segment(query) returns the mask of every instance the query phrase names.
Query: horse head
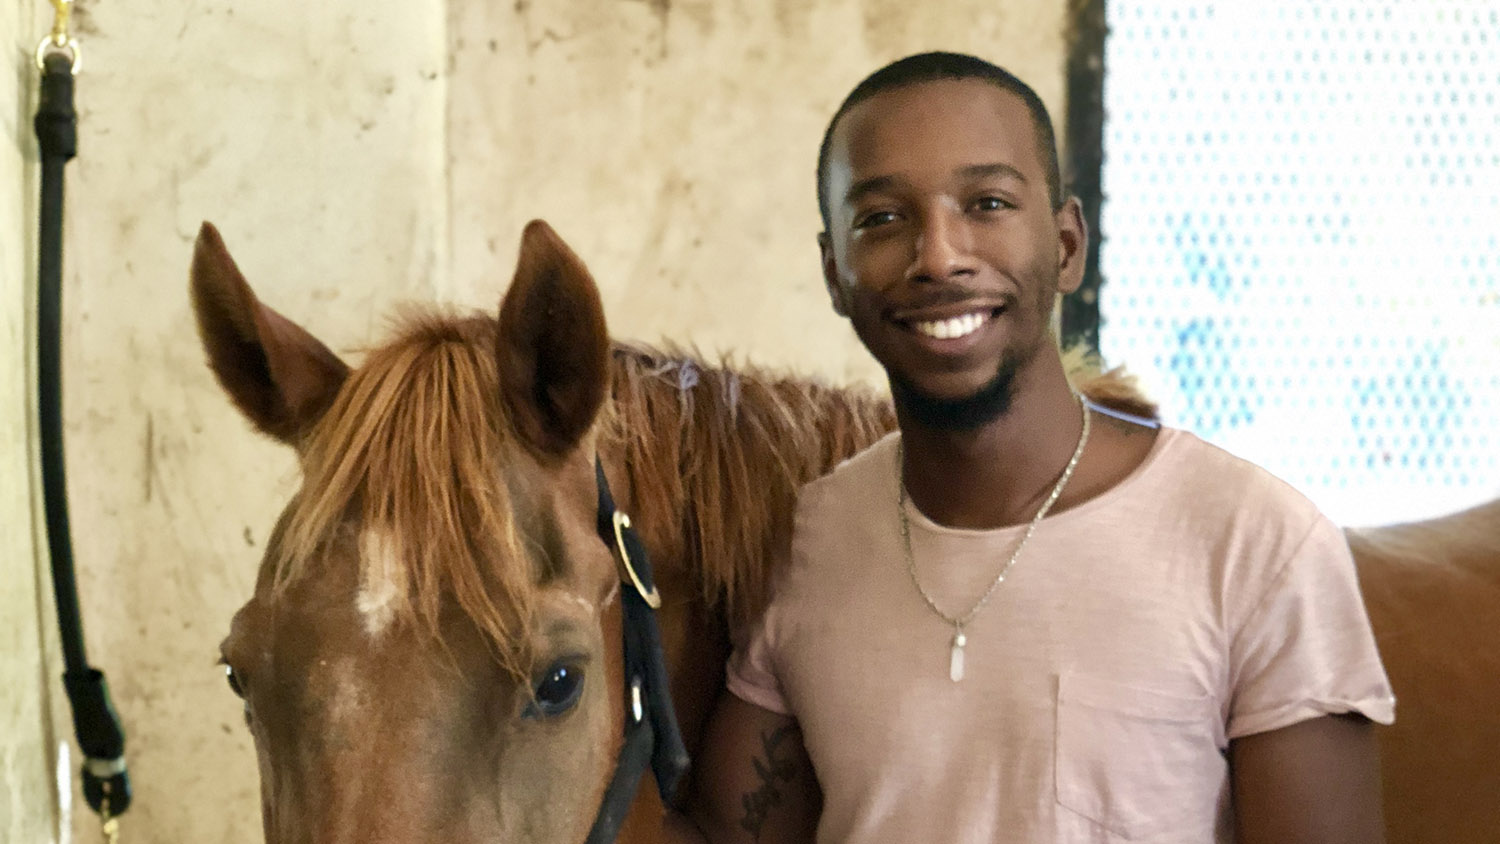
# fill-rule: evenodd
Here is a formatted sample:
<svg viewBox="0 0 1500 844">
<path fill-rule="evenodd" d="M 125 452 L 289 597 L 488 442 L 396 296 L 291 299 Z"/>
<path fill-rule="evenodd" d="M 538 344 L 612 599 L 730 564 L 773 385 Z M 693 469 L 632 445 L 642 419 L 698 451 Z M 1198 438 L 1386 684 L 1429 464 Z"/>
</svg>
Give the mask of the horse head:
<svg viewBox="0 0 1500 844">
<path fill-rule="evenodd" d="M 515 278 L 496 317 L 417 317 L 353 370 L 314 336 L 259 301 L 211 225 L 203 225 L 193 259 L 190 291 L 208 361 L 224 390 L 255 427 L 297 451 L 304 484 L 279 518 L 250 599 L 236 614 L 221 650 L 232 688 L 241 696 L 258 755 L 265 837 L 270 844 L 358 842 L 582 842 L 611 772 L 621 732 L 618 575 L 614 558 L 596 534 L 595 423 L 608 389 L 609 344 L 597 288 L 582 263 L 545 223 L 526 228 Z"/>
</svg>

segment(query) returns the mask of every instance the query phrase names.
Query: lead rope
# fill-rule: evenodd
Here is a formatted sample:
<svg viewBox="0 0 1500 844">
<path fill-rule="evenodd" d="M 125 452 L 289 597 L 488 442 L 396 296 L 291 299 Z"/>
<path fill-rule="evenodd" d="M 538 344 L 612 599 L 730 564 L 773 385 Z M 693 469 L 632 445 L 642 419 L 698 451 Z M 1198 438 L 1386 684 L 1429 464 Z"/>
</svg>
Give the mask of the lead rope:
<svg viewBox="0 0 1500 844">
<path fill-rule="evenodd" d="M 119 817 L 130 807 L 131 790 L 124 753 L 125 737 L 103 673 L 88 665 L 79 604 L 67 506 L 61 396 L 61 283 L 65 165 L 76 155 L 77 135 L 73 99 L 75 75 L 81 67 L 81 50 L 69 27 L 74 0 L 51 0 L 55 13 L 52 31 L 37 46 L 35 57 L 40 74 L 40 96 L 34 124 L 41 156 L 38 264 L 38 405 L 46 535 L 65 666 L 63 681 L 69 699 L 78 743 L 85 757 L 81 772 L 83 793 L 89 806 L 100 815 L 102 836 L 108 844 L 119 844 Z"/>
</svg>

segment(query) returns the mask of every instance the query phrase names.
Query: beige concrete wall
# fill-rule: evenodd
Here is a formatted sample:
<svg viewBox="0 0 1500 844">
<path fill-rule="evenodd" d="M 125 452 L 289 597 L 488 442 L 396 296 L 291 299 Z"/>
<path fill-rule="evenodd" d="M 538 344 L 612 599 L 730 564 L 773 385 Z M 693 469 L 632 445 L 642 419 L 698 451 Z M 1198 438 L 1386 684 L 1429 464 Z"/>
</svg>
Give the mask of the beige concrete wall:
<svg viewBox="0 0 1500 844">
<path fill-rule="evenodd" d="M 873 379 L 877 371 L 827 306 L 817 268 L 812 170 L 822 125 L 846 90 L 876 65 L 907 52 L 941 46 L 977 52 L 1013 67 L 1061 114 L 1063 0 L 954 0 L 917 4 L 880 0 L 518 0 L 369 4 L 294 0 L 83 3 L 89 67 L 79 86 L 83 148 L 71 175 L 66 366 L 70 479 L 92 656 L 109 674 L 129 731 L 138 802 L 125 827 L 148 841 L 245 842 L 260 840 L 254 760 L 237 708 L 213 663 L 231 614 L 248 594 L 267 529 L 296 481 L 291 456 L 248 433 L 203 369 L 183 287 L 192 237 L 200 219 L 216 220 L 261 296 L 349 353 L 378 336 L 387 309 L 397 301 L 438 299 L 492 308 L 509 276 L 520 226 L 531 217 L 549 218 L 595 269 L 616 334 L 651 340 L 666 338 L 842 379 Z"/>
<path fill-rule="evenodd" d="M 5 71 L 0 76 L 0 252 L 0 410 L 0 841 L 33 844 L 56 841 L 57 821 L 48 702 L 57 669 L 44 655 L 43 624 L 51 621 L 39 603 L 39 573 L 32 530 L 31 428 L 27 411 L 30 405 L 26 361 L 30 356 L 30 279 L 34 278 L 35 148 L 31 126 L 35 72 L 30 54 L 43 32 L 37 4 L 29 0 L 0 4 L 0 44 L 5 48 Z"/>
</svg>

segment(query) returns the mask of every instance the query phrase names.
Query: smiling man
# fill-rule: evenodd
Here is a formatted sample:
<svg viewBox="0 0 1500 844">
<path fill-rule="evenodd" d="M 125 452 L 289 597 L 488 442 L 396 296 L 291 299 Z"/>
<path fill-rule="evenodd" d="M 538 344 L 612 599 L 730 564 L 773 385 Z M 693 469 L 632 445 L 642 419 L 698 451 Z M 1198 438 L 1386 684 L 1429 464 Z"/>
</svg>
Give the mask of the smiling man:
<svg viewBox="0 0 1500 844">
<path fill-rule="evenodd" d="M 742 633 L 698 763 L 694 820 L 710 841 L 929 842 L 1150 842 L 1274 844 L 1383 841 L 1373 721 L 1390 722 L 1393 705 L 1341 532 L 1300 495 L 1263 471 L 1179 431 L 1095 408 L 1072 392 L 1049 324 L 1056 298 L 1081 282 L 1087 235 L 1077 199 L 1062 196 L 1051 120 L 1034 92 L 1006 71 L 973 57 L 932 52 L 897 61 L 862 81 L 831 120 L 818 165 L 822 263 L 832 301 L 888 375 L 901 429 L 802 491 L 791 557 L 764 618 Z"/>
</svg>

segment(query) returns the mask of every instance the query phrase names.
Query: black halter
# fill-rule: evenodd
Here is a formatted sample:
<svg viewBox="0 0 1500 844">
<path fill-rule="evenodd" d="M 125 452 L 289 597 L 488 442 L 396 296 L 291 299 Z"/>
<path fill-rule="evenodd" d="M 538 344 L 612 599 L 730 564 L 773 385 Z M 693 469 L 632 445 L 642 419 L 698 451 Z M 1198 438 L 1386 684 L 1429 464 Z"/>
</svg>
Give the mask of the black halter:
<svg viewBox="0 0 1500 844">
<path fill-rule="evenodd" d="M 624 645 L 625 704 L 624 741 L 613 776 L 585 844 L 609 844 L 614 841 L 634 799 L 638 785 L 648 765 L 652 768 L 664 803 L 674 804 L 677 790 L 690 763 L 671 700 L 659 629 L 653 612 L 660 604 L 647 554 L 627 515 L 617 510 L 601 463 L 595 458 L 598 493 L 598 532 L 601 539 L 618 553 L 626 575 L 622 580 L 622 622 Z"/>
</svg>

